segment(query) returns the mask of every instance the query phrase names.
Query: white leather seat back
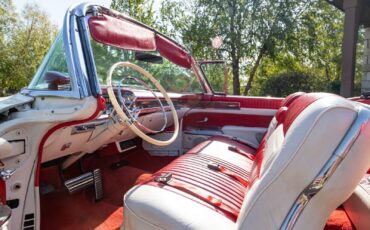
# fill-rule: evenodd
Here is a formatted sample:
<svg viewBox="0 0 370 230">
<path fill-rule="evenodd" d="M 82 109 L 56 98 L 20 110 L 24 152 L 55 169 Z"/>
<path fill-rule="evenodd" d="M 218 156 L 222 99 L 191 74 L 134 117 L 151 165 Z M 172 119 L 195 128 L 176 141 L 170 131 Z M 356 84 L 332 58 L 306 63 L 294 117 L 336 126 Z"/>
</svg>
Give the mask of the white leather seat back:
<svg viewBox="0 0 370 230">
<path fill-rule="evenodd" d="M 291 208 L 304 189 L 316 178 L 320 171 L 333 154 L 357 117 L 358 108 L 356 104 L 336 96 L 328 96 L 317 100 L 305 108 L 295 119 L 288 129 L 284 128 L 285 123 L 279 124 L 267 139 L 260 170 L 260 176 L 252 185 L 246 196 L 237 221 L 237 229 L 279 229 L 282 225 Z M 370 137 L 370 126 L 367 124 L 345 158 L 335 172 L 328 180 L 324 186 L 308 203 L 294 225 L 294 229 L 322 229 L 330 212 L 347 199 L 370 164 L 370 148 L 366 146 Z"/>
</svg>

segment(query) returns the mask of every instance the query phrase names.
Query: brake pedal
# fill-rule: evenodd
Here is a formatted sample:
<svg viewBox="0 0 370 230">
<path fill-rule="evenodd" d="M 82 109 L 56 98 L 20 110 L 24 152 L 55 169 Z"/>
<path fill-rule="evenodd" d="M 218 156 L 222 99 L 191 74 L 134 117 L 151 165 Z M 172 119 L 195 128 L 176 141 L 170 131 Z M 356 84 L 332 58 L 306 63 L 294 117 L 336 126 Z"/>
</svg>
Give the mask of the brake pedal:
<svg viewBox="0 0 370 230">
<path fill-rule="evenodd" d="M 95 201 L 100 201 L 103 197 L 103 187 L 101 170 L 100 169 L 96 169 L 92 171 L 81 175 L 77 177 L 70 179 L 64 182 L 64 184 L 68 191 L 71 194 L 91 186 L 94 186 L 95 196 Z"/>
</svg>

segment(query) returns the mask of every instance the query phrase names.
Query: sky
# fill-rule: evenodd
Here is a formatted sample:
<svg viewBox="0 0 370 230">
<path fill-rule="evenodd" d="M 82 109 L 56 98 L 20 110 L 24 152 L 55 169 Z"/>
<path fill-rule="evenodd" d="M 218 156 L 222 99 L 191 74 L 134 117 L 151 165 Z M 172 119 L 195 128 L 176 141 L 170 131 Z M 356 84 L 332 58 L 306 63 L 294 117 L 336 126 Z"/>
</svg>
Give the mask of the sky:
<svg viewBox="0 0 370 230">
<path fill-rule="evenodd" d="M 52 23 L 58 25 L 56 26 L 61 27 L 63 23 L 64 16 L 68 8 L 72 5 L 78 3 L 83 2 L 85 1 L 77 0 L 13 0 L 13 2 L 19 12 L 21 11 L 24 6 L 28 3 L 36 3 L 39 5 L 42 10 L 46 11 L 49 16 Z M 92 2 L 108 7 L 110 6 L 111 0 L 95 0 Z"/>
<path fill-rule="evenodd" d="M 42 10 L 46 11 L 50 18 L 51 22 L 61 28 L 63 23 L 64 17 L 65 14 L 67 10 L 71 5 L 82 2 L 86 2 L 88 0 L 33 0 L 13 0 L 13 2 L 19 13 L 27 3 L 35 3 L 39 5 Z M 109 8 L 111 1 L 111 0 L 92 0 L 88 1 L 91 2 L 99 4 Z M 154 6 L 153 6 L 155 11 L 159 10 L 160 5 L 162 0 L 158 0 L 154 1 Z"/>
</svg>

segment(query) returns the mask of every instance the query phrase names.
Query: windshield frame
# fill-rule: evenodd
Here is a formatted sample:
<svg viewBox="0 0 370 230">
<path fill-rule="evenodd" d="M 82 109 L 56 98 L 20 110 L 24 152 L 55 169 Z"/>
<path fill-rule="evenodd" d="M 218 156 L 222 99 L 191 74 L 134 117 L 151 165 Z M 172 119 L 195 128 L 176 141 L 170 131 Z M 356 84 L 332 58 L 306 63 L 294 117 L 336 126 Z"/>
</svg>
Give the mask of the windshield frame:
<svg viewBox="0 0 370 230">
<path fill-rule="evenodd" d="M 31 82 L 27 87 L 22 89 L 20 93 L 26 95 L 35 97 L 40 96 L 52 96 L 70 98 L 75 98 L 79 99 L 87 97 L 91 95 L 90 84 L 89 78 L 86 67 L 83 63 L 86 61 L 83 54 L 87 51 L 82 46 L 81 41 L 83 36 L 78 32 L 82 29 L 77 24 L 78 18 L 84 16 L 89 9 L 96 5 L 83 3 L 72 5 L 65 14 L 63 26 L 58 36 L 62 36 L 63 44 L 67 65 L 69 75 L 71 83 L 71 90 L 67 91 L 48 90 L 30 89 L 29 86 L 33 84 L 37 80 L 37 76 L 42 72 L 51 56 L 57 41 L 56 39 L 47 53 L 35 74 Z"/>
<path fill-rule="evenodd" d="M 146 25 L 127 16 L 120 13 L 101 6 L 97 6 L 93 8 L 96 11 L 91 12 L 85 16 L 84 24 L 88 27 L 88 22 L 89 16 L 95 16 L 100 14 L 103 15 L 108 15 L 117 19 L 122 20 L 128 21 L 146 29 L 148 29 L 156 34 L 160 35 L 169 40 L 175 44 L 180 48 L 186 50 L 185 48 L 167 36 Z M 202 92 L 193 94 L 213 94 L 212 90 L 207 81 L 203 75 L 197 63 L 193 57 L 189 53 L 190 68 L 194 73 L 196 77 L 199 82 Z M 86 42 L 87 42 L 91 60 L 89 62 L 93 63 L 94 74 L 98 83 L 98 77 L 95 62 L 92 53 L 92 46 L 89 38 Z M 89 30 L 86 30 L 84 34 L 87 38 L 89 37 Z M 189 92 L 181 92 L 181 94 L 189 94 Z"/>
<path fill-rule="evenodd" d="M 24 88 L 21 90 L 21 94 L 32 96 L 52 96 L 81 99 L 93 95 L 95 98 L 102 94 L 101 87 L 98 81 L 98 78 L 89 37 L 89 27 L 86 19 L 87 17 L 102 14 L 112 15 L 121 20 L 124 19 L 155 32 L 176 43 L 180 47 L 184 48 L 176 42 L 161 33 L 146 25 L 131 18 L 109 9 L 92 3 L 82 3 L 71 6 L 65 15 L 62 31 L 65 55 L 66 55 L 68 71 L 70 76 L 71 84 L 71 91 L 61 91 L 43 90 Z M 212 90 L 194 58 L 190 54 L 191 68 L 197 77 L 203 92 L 195 94 L 214 94 Z M 39 71 L 42 71 L 51 55 L 52 47 L 56 44 L 53 44 L 33 78 L 32 82 Z"/>
</svg>

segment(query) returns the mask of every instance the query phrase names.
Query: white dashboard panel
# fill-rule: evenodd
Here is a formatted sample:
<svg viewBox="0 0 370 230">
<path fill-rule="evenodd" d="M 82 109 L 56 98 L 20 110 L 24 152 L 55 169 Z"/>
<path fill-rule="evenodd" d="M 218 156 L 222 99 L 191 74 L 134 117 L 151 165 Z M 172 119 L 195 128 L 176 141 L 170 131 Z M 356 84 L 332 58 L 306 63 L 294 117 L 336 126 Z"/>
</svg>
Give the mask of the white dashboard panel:
<svg viewBox="0 0 370 230">
<path fill-rule="evenodd" d="M 118 122 L 104 115 L 103 119 L 99 119 L 83 124 L 77 125 L 80 127 L 84 126 L 89 127 L 94 126 L 94 129 L 88 129 L 84 131 L 76 133 L 76 126 L 66 127 L 57 131 L 51 136 L 49 138 L 45 145 L 44 151 L 43 162 L 45 162 L 69 155 L 73 154 L 92 153 L 101 147 L 107 144 L 118 141 L 119 142 L 132 139 L 136 137 L 136 134 L 130 129 L 126 123 L 122 122 Z M 150 129 L 160 129 L 163 124 L 162 113 L 151 113 L 143 116 L 138 119 Z M 171 112 L 165 112 L 168 120 L 167 127 L 171 126 L 173 124 L 173 120 Z M 182 108 L 177 111 L 180 120 L 188 110 L 187 108 Z"/>
</svg>

